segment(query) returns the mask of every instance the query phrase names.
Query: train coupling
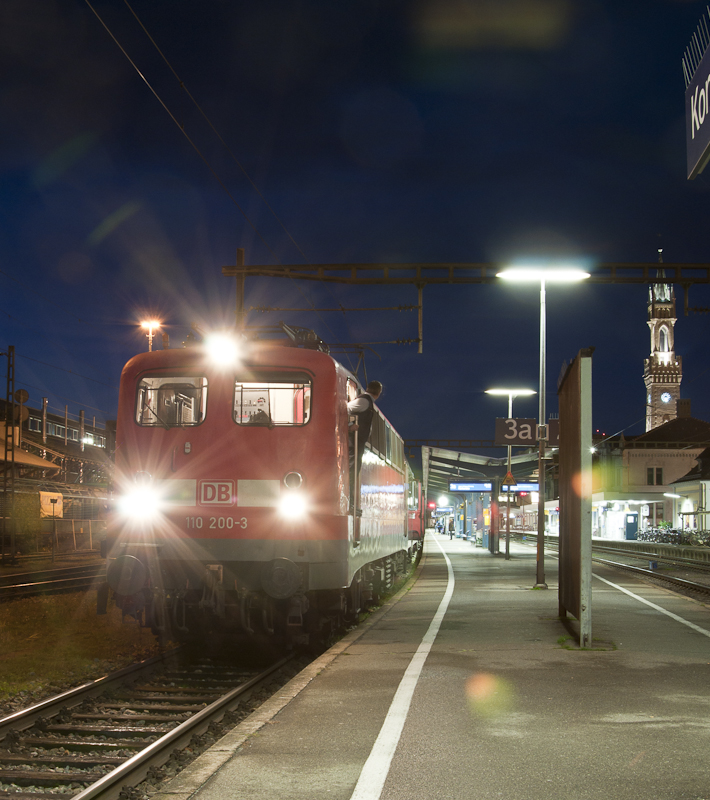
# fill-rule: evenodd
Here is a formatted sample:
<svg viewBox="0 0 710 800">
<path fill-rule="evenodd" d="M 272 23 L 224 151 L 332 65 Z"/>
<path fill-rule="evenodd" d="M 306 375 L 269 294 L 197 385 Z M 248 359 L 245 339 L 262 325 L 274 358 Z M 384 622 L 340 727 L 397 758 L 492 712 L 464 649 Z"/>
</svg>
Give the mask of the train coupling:
<svg viewBox="0 0 710 800">
<path fill-rule="evenodd" d="M 287 626 L 292 627 L 302 627 L 304 623 L 304 616 L 309 608 L 309 600 L 302 594 L 291 596 L 289 602 L 289 606 L 287 616 Z"/>
</svg>

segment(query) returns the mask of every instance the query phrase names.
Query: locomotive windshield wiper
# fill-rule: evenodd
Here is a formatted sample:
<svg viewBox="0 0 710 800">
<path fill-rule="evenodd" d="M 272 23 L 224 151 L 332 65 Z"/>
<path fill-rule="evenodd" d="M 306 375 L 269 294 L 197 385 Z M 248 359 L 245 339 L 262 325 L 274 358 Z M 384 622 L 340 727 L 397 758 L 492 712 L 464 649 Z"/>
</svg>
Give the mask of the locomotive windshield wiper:
<svg viewBox="0 0 710 800">
<path fill-rule="evenodd" d="M 159 416 L 150 406 L 146 406 L 147 410 L 153 415 L 158 422 L 164 429 L 169 430 L 171 426 Z"/>
</svg>

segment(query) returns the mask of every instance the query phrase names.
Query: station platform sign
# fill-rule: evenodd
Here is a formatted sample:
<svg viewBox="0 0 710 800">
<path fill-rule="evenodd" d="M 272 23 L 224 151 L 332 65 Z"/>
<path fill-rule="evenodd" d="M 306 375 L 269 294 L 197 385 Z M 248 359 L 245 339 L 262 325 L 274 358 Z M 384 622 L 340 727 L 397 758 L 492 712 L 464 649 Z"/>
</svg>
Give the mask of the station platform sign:
<svg viewBox="0 0 710 800">
<path fill-rule="evenodd" d="M 449 482 L 449 491 L 454 492 L 471 492 L 488 493 L 492 492 L 492 482 Z M 539 484 L 536 482 L 521 482 L 510 486 L 511 493 L 530 492 L 535 492 L 539 491 Z M 508 492 L 508 485 L 501 485 L 501 492 Z"/>
<path fill-rule="evenodd" d="M 539 492 L 539 484 L 536 482 L 519 482 L 510 486 L 510 493 L 531 492 Z M 501 485 L 501 492 L 508 492 L 508 485 Z"/>
</svg>

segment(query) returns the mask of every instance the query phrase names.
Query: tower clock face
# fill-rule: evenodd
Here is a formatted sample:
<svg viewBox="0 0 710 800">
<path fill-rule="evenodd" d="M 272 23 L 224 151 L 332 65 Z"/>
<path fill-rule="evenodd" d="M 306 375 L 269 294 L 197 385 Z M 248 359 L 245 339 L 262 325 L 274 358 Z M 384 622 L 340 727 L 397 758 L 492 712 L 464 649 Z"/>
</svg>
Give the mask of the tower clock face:
<svg viewBox="0 0 710 800">
<path fill-rule="evenodd" d="M 669 403 L 672 399 L 671 394 L 667 392 L 663 392 L 661 395 L 661 401 L 665 403 Z"/>
</svg>

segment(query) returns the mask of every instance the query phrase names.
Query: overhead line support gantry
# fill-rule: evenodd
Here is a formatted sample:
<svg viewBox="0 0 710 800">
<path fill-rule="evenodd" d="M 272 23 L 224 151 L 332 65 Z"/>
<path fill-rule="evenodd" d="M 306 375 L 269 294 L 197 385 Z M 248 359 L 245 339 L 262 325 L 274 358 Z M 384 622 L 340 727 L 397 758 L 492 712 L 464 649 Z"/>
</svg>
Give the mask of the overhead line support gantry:
<svg viewBox="0 0 710 800">
<path fill-rule="evenodd" d="M 275 277 L 355 285 L 414 285 L 418 291 L 418 352 L 422 354 L 423 336 L 423 288 L 427 285 L 454 284 L 489 284 L 497 282 L 496 275 L 502 265 L 491 263 L 430 263 L 420 262 L 399 264 L 381 263 L 318 264 L 310 265 L 244 265 L 244 249 L 238 248 L 236 264 L 222 267 L 223 275 L 237 278 L 237 324 L 243 324 L 245 318 L 244 303 L 244 282 L 246 277 Z M 595 263 L 591 277 L 585 282 L 593 284 L 646 284 L 669 283 L 682 285 L 684 292 L 684 314 L 688 316 L 688 288 L 695 284 L 710 284 L 710 264 L 664 263 L 660 266 L 658 262 L 635 263 Z M 664 275 L 657 275 L 660 269 Z"/>
</svg>

